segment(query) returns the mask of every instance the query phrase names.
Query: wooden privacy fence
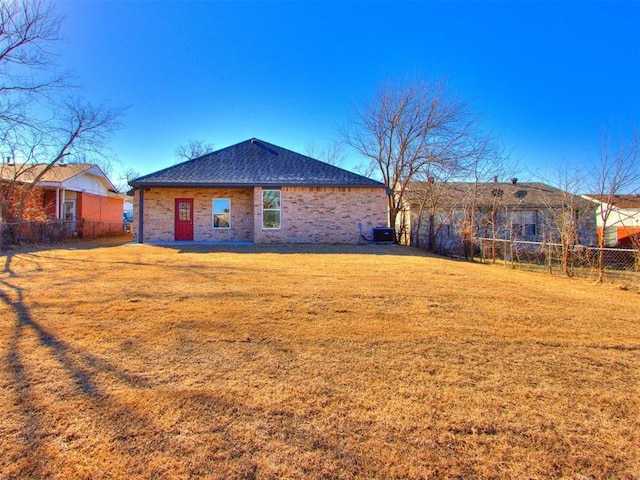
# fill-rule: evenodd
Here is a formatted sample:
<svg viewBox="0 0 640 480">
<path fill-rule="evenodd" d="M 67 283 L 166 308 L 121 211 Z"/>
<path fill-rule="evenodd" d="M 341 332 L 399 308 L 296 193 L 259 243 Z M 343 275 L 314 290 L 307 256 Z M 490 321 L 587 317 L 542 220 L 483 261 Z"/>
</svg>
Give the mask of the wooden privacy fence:
<svg viewBox="0 0 640 480">
<path fill-rule="evenodd" d="M 11 223 L 5 222 L 0 225 L 0 237 L 3 245 L 18 243 L 29 243 L 33 244 L 44 243 L 53 243 L 75 238 L 89 239 L 124 235 L 125 233 L 130 232 L 129 224 L 122 222 L 113 223 L 89 221 L 71 221 L 50 220 L 46 221 L 30 221 Z"/>
<path fill-rule="evenodd" d="M 558 243 L 479 238 L 480 258 L 483 263 L 496 263 L 500 262 L 516 268 L 540 271 L 545 271 L 550 274 L 594 278 L 598 276 L 601 264 L 604 270 L 605 278 L 610 280 L 636 283 L 640 282 L 640 249 L 604 248 L 579 245 L 564 246 Z"/>
</svg>

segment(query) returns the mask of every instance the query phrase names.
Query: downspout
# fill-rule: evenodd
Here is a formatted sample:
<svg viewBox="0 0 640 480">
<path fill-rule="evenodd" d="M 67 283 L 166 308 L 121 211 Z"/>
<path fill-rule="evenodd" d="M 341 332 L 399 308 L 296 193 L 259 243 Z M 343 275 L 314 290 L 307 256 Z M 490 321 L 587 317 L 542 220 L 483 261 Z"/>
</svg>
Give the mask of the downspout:
<svg viewBox="0 0 640 480">
<path fill-rule="evenodd" d="M 138 243 L 143 244 L 144 228 L 144 224 L 143 220 L 144 212 L 144 188 L 139 188 L 139 197 L 138 220 Z"/>
<path fill-rule="evenodd" d="M 55 216 L 56 220 L 60 220 L 60 189 L 56 187 L 55 194 Z"/>
</svg>

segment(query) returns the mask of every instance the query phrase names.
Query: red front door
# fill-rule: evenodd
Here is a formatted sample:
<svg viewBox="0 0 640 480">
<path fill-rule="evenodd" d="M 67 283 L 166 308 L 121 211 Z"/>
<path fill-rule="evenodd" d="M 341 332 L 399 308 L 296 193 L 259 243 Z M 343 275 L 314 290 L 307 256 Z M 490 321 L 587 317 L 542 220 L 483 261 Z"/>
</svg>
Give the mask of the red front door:
<svg viewBox="0 0 640 480">
<path fill-rule="evenodd" d="M 175 200 L 175 241 L 193 241 L 193 199 L 187 198 L 179 198 Z"/>
</svg>

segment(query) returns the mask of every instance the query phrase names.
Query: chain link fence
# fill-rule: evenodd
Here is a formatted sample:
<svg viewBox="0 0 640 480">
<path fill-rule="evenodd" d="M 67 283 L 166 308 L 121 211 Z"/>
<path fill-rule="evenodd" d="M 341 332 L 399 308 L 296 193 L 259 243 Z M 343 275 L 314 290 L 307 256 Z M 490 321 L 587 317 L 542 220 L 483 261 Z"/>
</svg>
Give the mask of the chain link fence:
<svg viewBox="0 0 640 480">
<path fill-rule="evenodd" d="M 120 236 L 131 232 L 130 223 L 118 222 L 114 223 L 87 221 L 68 221 L 51 220 L 47 221 L 31 221 L 12 223 L 0 223 L 0 239 L 3 245 L 22 243 L 36 244 L 45 243 L 53 243 L 76 238 L 92 239 L 96 238 Z"/>
<path fill-rule="evenodd" d="M 484 263 L 503 263 L 514 268 L 548 273 L 554 275 L 571 276 L 594 279 L 599 277 L 601 264 L 605 280 L 623 283 L 640 283 L 640 249 L 602 248 L 578 245 L 563 248 L 563 244 L 543 242 L 532 242 L 484 238 L 478 238 L 480 260 Z"/>
</svg>

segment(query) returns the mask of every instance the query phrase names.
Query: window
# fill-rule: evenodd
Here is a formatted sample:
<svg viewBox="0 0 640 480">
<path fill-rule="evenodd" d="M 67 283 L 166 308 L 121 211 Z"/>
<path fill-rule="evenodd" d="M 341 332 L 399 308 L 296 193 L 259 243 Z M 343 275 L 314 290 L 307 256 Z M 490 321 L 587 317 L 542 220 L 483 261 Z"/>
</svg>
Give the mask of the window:
<svg viewBox="0 0 640 480">
<path fill-rule="evenodd" d="M 513 215 L 513 232 L 516 237 L 535 237 L 537 234 L 537 211 L 516 211 Z"/>
<path fill-rule="evenodd" d="M 281 225 L 281 190 L 263 190 L 263 229 L 279 229 Z"/>
<path fill-rule="evenodd" d="M 75 201 L 71 200 L 73 201 L 65 201 L 63 205 L 63 217 L 65 221 L 75 221 L 76 212 L 75 211 Z"/>
<path fill-rule="evenodd" d="M 618 242 L 618 228 L 614 226 L 615 227 L 606 227 L 604 231 L 604 246 L 609 247 L 613 247 L 617 246 Z"/>
<path fill-rule="evenodd" d="M 452 220 L 449 215 L 443 214 L 437 214 L 433 216 L 433 229 L 436 234 L 441 236 L 445 238 L 451 238 L 454 233 L 454 229 L 452 224 Z"/>
<path fill-rule="evenodd" d="M 212 208 L 213 212 L 213 229 L 226 229 L 230 228 L 230 199 L 214 199 Z"/>
<path fill-rule="evenodd" d="M 191 221 L 191 203 L 188 201 L 177 201 L 178 209 L 178 221 Z"/>
</svg>

